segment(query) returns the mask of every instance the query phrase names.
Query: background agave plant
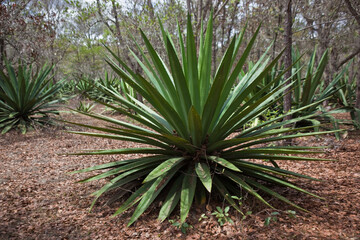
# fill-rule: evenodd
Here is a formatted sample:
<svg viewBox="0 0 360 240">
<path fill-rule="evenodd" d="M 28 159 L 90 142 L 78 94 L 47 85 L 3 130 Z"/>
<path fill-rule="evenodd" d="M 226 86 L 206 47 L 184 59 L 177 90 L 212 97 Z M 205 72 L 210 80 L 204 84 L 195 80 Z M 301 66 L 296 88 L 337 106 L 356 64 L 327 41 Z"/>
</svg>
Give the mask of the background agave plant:
<svg viewBox="0 0 360 240">
<path fill-rule="evenodd" d="M 339 84 L 350 64 L 345 67 L 333 77 L 327 87 L 324 87 L 324 79 L 323 77 L 325 68 L 328 62 L 328 50 L 325 51 L 320 59 L 317 67 L 315 67 L 316 52 L 316 48 L 315 48 L 308 62 L 306 70 L 306 74 L 303 77 L 300 70 L 302 67 L 298 61 L 294 66 L 296 73 L 294 79 L 296 86 L 294 90 L 294 108 L 300 108 L 315 102 L 319 103 L 295 114 L 295 116 L 307 115 L 313 113 L 318 112 L 317 116 L 311 119 L 303 120 L 303 122 L 308 121 L 308 124 L 318 125 L 321 122 L 331 122 L 334 126 L 335 129 L 339 129 L 335 118 L 323 106 L 321 103 L 338 93 L 341 88 Z M 293 50 L 293 60 L 294 62 L 301 56 L 298 50 Z"/>
<path fill-rule="evenodd" d="M 54 84 L 50 84 L 52 79 L 49 75 L 54 67 L 44 65 L 37 73 L 33 74 L 32 67 L 28 67 L 22 63 L 19 64 L 17 73 L 10 62 L 6 62 L 6 72 L 0 70 L 0 129 L 2 129 L 2 133 L 5 133 L 11 129 L 17 127 L 19 127 L 24 134 L 28 127 L 34 124 L 39 124 L 41 125 L 51 123 L 50 114 L 58 114 L 55 104 L 60 102 L 62 99 L 53 98 L 61 88 L 61 82 Z"/>
<path fill-rule="evenodd" d="M 351 119 L 352 119 L 350 124 L 354 126 L 356 129 L 360 129 L 360 109 L 357 109 L 354 105 L 356 101 L 356 74 L 354 74 L 350 79 L 349 73 L 350 72 L 346 71 L 342 78 L 340 80 L 338 84 L 340 88 L 341 89 L 337 92 L 338 94 L 338 100 L 341 106 L 340 109 L 337 109 L 336 112 L 350 112 Z M 347 70 L 351 64 L 354 62 L 350 61 L 347 67 Z M 341 123 L 347 123 L 346 119 Z"/>
<path fill-rule="evenodd" d="M 110 181 L 92 195 L 96 197 L 92 205 L 103 193 L 115 190 L 130 189 L 134 192 L 125 200 L 115 215 L 122 213 L 132 207 L 137 206 L 128 224 L 133 224 L 155 199 L 162 199 L 159 220 L 164 221 L 179 205 L 181 223 L 185 222 L 194 199 L 203 204 L 210 196 L 221 195 L 236 209 L 241 210 L 230 196 L 241 196 L 242 191 L 247 191 L 269 207 L 271 205 L 260 195 L 265 193 L 297 208 L 303 209 L 262 183 L 267 182 L 294 189 L 318 198 L 320 197 L 296 186 L 295 181 L 288 181 L 285 177 L 297 178 L 316 179 L 279 168 L 276 160 L 324 160 L 299 156 L 298 154 L 314 153 L 319 151 L 311 147 L 288 146 L 279 146 L 271 147 L 266 144 L 288 139 L 319 134 L 321 133 L 298 133 L 302 129 L 290 129 L 283 126 L 312 116 L 302 116 L 292 120 L 282 121 L 284 114 L 235 134 L 237 130 L 261 114 L 282 97 L 285 88 L 283 84 L 273 87 L 283 75 L 277 76 L 255 94 L 249 96 L 270 72 L 279 59 L 280 55 L 273 60 L 264 57 L 255 70 L 244 74 L 238 83 L 237 80 L 258 33 L 258 28 L 239 59 L 237 56 L 245 29 L 240 35 L 231 41 L 214 75 L 211 76 L 212 17 L 210 17 L 205 36 L 201 36 L 198 54 L 190 19 L 188 17 L 186 41 L 184 41 L 180 27 L 178 32 L 180 55 L 177 54 L 175 44 L 169 33 L 163 29 L 161 23 L 162 35 L 168 58 L 168 67 L 155 50 L 143 32 L 141 32 L 148 54 L 139 48 L 143 61 L 133 53 L 132 54 L 142 68 L 144 75 L 137 74 L 112 52 L 113 59 L 109 57 L 107 61 L 120 78 L 142 95 L 149 105 L 145 105 L 134 98 L 130 101 L 119 93 L 108 88 L 102 90 L 121 104 L 133 109 L 136 114 L 106 103 L 103 104 L 126 115 L 139 124 L 134 124 L 96 114 L 82 113 L 88 116 L 102 120 L 107 124 L 111 123 L 111 127 L 89 125 L 74 123 L 101 132 L 74 132 L 78 134 L 146 144 L 148 147 L 85 151 L 76 155 L 119 154 L 140 154 L 140 157 L 103 164 L 74 172 L 79 173 L 104 170 L 82 181 L 87 182 L 105 178 Z M 116 200 L 128 192 L 118 190 L 111 200 Z M 293 114 L 312 106 L 308 105 L 297 109 L 287 114 Z"/>
</svg>

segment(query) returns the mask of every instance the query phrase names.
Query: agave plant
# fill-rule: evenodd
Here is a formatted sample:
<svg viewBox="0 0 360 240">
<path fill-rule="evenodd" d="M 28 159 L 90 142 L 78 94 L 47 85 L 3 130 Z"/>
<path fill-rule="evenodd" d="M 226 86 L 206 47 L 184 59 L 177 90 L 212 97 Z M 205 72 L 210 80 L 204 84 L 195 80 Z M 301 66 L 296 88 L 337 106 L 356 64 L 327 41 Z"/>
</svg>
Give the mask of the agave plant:
<svg viewBox="0 0 360 240">
<path fill-rule="evenodd" d="M 284 116 L 280 116 L 235 134 L 233 133 L 268 109 L 273 104 L 281 98 L 286 87 L 282 83 L 268 91 L 282 76 L 281 74 L 250 98 L 247 98 L 279 60 L 280 54 L 272 61 L 266 57 L 257 70 L 245 75 L 237 82 L 238 77 L 249 54 L 260 28 L 258 28 L 244 49 L 242 54 L 238 59 L 238 52 L 243 39 L 245 28 L 240 35 L 231 41 L 214 75 L 211 75 L 212 43 L 212 17 L 210 17 L 205 36 L 200 39 L 198 54 L 190 18 L 188 18 L 186 40 L 184 41 L 180 27 L 178 33 L 180 55 L 176 51 L 175 44 L 169 33 L 160 25 L 169 65 L 165 64 L 142 31 L 141 33 L 148 54 L 139 48 L 143 61 L 133 53 L 132 54 L 142 68 L 144 75 L 137 74 L 109 49 L 112 55 L 106 60 L 119 77 L 142 95 L 149 105 L 144 104 L 136 100 L 130 101 L 117 92 L 110 89 L 103 89 L 116 101 L 134 110 L 137 114 L 132 114 L 122 108 L 103 103 L 132 119 L 135 124 L 96 114 L 82 113 L 88 116 L 104 121 L 110 127 L 73 123 L 102 132 L 74 132 L 84 135 L 138 143 L 140 147 L 85 151 L 74 155 L 113 155 L 134 154 L 132 158 L 108 163 L 73 172 L 80 173 L 100 170 L 101 171 L 81 182 L 86 182 L 102 179 L 110 180 L 102 188 L 93 193 L 95 199 L 91 207 L 102 194 L 111 191 L 113 195 L 109 202 L 118 199 L 132 192 L 115 213 L 117 216 L 132 207 L 136 207 L 128 225 L 133 224 L 156 199 L 162 200 L 158 218 L 161 221 L 168 218 L 175 208 L 179 205 L 181 223 L 185 222 L 193 202 L 205 203 L 206 199 L 212 196 L 222 196 L 237 210 L 241 210 L 231 196 L 241 197 L 242 191 L 247 191 L 267 206 L 272 206 L 264 199 L 262 194 L 270 195 L 294 207 L 305 210 L 288 199 L 271 189 L 265 182 L 291 188 L 318 198 L 320 197 L 300 188 L 292 181 L 287 181 L 286 177 L 314 180 L 314 178 L 279 168 L 276 161 L 321 160 L 297 155 L 320 151 L 311 147 L 285 146 L 270 147 L 267 144 L 287 139 L 319 134 L 320 133 L 298 133 L 299 129 L 284 128 L 285 125 L 307 118 L 303 117 L 281 122 Z M 309 105 L 289 113 L 293 114 L 313 105 Z"/>
<path fill-rule="evenodd" d="M 351 123 L 356 129 L 360 129 L 360 109 L 355 108 L 354 104 L 356 101 L 356 75 L 355 73 L 351 79 L 348 71 L 346 71 L 346 72 L 339 82 L 338 85 L 340 88 L 337 95 L 338 98 L 336 100 L 343 106 L 339 108 L 341 109 L 337 109 L 336 112 L 349 112 L 351 117 Z M 353 62 L 354 61 L 350 61 L 346 68 L 346 69 L 350 68 L 349 67 Z M 346 121 L 345 121 L 341 123 L 346 123 Z"/>
<path fill-rule="evenodd" d="M 66 96 L 70 98 L 70 97 L 74 96 L 75 92 L 75 89 L 77 84 L 75 80 L 71 79 L 72 80 L 65 80 L 63 81 L 63 85 L 61 89 L 60 90 L 59 94 L 63 96 Z"/>
<path fill-rule="evenodd" d="M 317 67 L 315 67 L 316 52 L 316 48 L 315 48 L 309 60 L 306 70 L 306 73 L 303 77 L 300 70 L 302 67 L 298 61 L 294 66 L 294 70 L 297 70 L 294 79 L 296 86 L 294 90 L 294 108 L 301 108 L 317 101 L 318 103 L 295 114 L 295 116 L 307 115 L 309 114 L 318 112 L 318 115 L 310 119 L 304 120 L 302 122 L 307 122 L 313 125 L 317 125 L 321 122 L 331 122 L 337 130 L 338 128 L 336 119 L 331 114 L 331 113 L 324 108 L 322 103 L 330 98 L 335 96 L 341 88 L 339 85 L 340 81 L 347 70 L 349 66 L 348 65 L 335 75 L 328 85 L 326 87 L 323 76 L 325 68 L 328 62 L 328 49 L 324 52 L 319 62 Z M 298 50 L 293 51 L 294 60 L 299 58 L 300 54 Z"/>
<path fill-rule="evenodd" d="M 95 89 L 95 85 L 94 80 L 93 80 L 88 77 L 83 77 L 79 79 L 75 87 L 77 92 L 81 95 L 79 96 L 88 96 L 90 92 L 91 95 L 92 90 Z"/>
<path fill-rule="evenodd" d="M 103 87 L 111 89 L 117 92 L 120 92 L 122 88 L 121 85 L 121 81 L 117 78 L 110 75 L 109 75 L 107 71 L 105 71 L 105 74 L 104 78 L 99 78 L 95 83 L 97 87 L 96 87 L 92 89 L 92 93 L 90 96 L 91 98 L 109 102 L 110 101 L 112 101 L 106 93 L 104 94 L 100 89 L 99 91 L 99 87 L 101 88 Z"/>
<path fill-rule="evenodd" d="M 87 103 L 80 101 L 79 104 L 76 109 L 77 109 L 78 112 L 85 112 L 89 113 L 92 112 L 92 111 L 95 106 L 95 104 L 91 103 Z"/>
<path fill-rule="evenodd" d="M 28 127 L 34 124 L 38 124 L 42 125 L 51 123 L 50 114 L 58 114 L 55 104 L 61 101 L 63 99 L 52 99 L 61 88 L 61 82 L 50 85 L 51 79 L 49 75 L 53 68 L 45 65 L 40 69 L 37 73 L 33 74 L 32 67 L 28 67 L 20 62 L 17 73 L 10 62 L 6 61 L 6 72 L 0 70 L 0 129 L 2 129 L 2 133 L 5 133 L 11 129 L 17 127 L 19 127 L 24 134 L 26 132 Z"/>
<path fill-rule="evenodd" d="M 131 99 L 135 99 L 136 97 L 136 93 L 132 87 L 124 81 L 121 81 L 120 87 L 121 85 L 121 90 L 125 98 L 130 102 L 134 103 L 135 102 Z"/>
<path fill-rule="evenodd" d="M 245 100 L 246 101 L 256 96 L 260 98 L 264 96 L 280 85 L 284 81 L 284 77 L 276 77 L 280 74 L 281 76 L 285 68 L 281 65 L 279 68 L 278 63 L 273 66 L 271 70 L 267 72 L 267 73 L 258 84 L 256 88 L 253 89 L 251 93 L 249 93 Z M 265 112 L 264 111 L 261 115 L 254 119 L 245 126 L 243 127 L 246 128 L 249 126 L 256 125 L 260 122 L 266 120 L 279 116 L 282 112 L 282 102 L 272 104 Z M 263 60 L 267 55 L 267 51 L 265 51 L 264 55 L 254 64 L 252 61 L 248 62 L 247 71 L 242 70 L 239 76 L 239 82 L 245 75 L 252 75 L 262 67 Z M 256 94 L 260 91 L 265 88 L 268 89 L 261 94 L 262 95 Z M 295 61 L 297 63 L 299 62 Z"/>
</svg>

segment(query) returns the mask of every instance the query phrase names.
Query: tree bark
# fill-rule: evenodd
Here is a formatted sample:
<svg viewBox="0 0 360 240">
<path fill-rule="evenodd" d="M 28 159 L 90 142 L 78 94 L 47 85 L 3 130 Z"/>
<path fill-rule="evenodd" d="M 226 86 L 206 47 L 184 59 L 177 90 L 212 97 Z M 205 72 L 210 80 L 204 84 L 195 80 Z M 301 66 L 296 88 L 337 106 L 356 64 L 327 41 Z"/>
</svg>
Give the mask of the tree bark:
<svg viewBox="0 0 360 240">
<path fill-rule="evenodd" d="M 348 9 L 350 12 L 352 14 L 359 25 L 360 27 L 360 15 L 352 5 L 350 1 L 351 0 L 345 0 L 346 6 L 347 4 Z"/>
<path fill-rule="evenodd" d="M 360 112 L 360 67 L 358 67 L 359 69 L 357 76 L 356 89 L 356 97 L 355 108 L 357 108 Z M 356 116 L 358 117 L 359 120 L 360 118 L 360 116 Z"/>
<path fill-rule="evenodd" d="M 149 9 L 149 14 L 152 21 L 156 20 L 155 19 L 155 14 L 153 5 L 151 0 L 147 0 L 147 4 Z"/>
<path fill-rule="evenodd" d="M 195 32 L 196 40 L 196 47 L 197 51 L 199 49 L 200 39 L 200 35 L 204 33 L 201 32 L 201 23 L 203 20 L 203 0 L 201 0 L 198 2 L 197 11 L 197 15 Z"/>
<path fill-rule="evenodd" d="M 285 54 L 285 68 L 287 68 L 291 67 L 292 63 L 292 13 L 291 8 L 292 4 L 292 0 L 288 0 L 286 12 L 286 28 L 285 43 L 286 47 Z M 291 95 L 290 88 L 289 88 L 287 89 L 286 90 L 286 94 L 284 97 L 284 113 L 287 113 L 291 108 Z M 291 74 L 291 69 L 285 73 L 285 79 L 288 79 L 287 85 L 291 84 L 291 78 L 290 80 Z M 291 119 L 291 115 L 285 117 L 285 121 Z"/>
<path fill-rule="evenodd" d="M 291 9 L 292 5 L 292 0 L 288 0 L 287 4 L 286 13 L 286 24 L 285 43 L 286 47 L 285 54 L 285 68 L 290 68 L 285 74 L 285 79 L 287 79 L 287 81 L 286 85 L 290 85 L 291 81 L 291 77 L 292 73 L 291 69 L 292 61 L 292 13 Z M 289 87 L 285 90 L 284 103 L 284 108 L 283 110 L 285 114 L 289 112 L 291 109 L 291 88 Z M 291 139 L 286 139 L 283 144 L 286 145 L 291 145 L 292 143 Z M 290 115 L 288 115 L 284 117 L 284 121 L 290 120 L 293 117 Z M 289 127 L 291 126 L 286 126 Z"/>
<path fill-rule="evenodd" d="M 275 57 L 276 51 L 276 45 L 278 36 L 280 29 L 280 28 L 282 21 L 282 11 L 283 7 L 282 2 L 281 0 L 279 1 L 278 2 L 278 20 L 277 18 L 278 22 L 278 29 L 274 31 L 274 40 L 272 52 L 272 59 L 276 58 Z"/>
<path fill-rule="evenodd" d="M 226 12 L 226 8 L 224 7 L 222 11 L 223 11 L 222 15 L 221 24 L 221 50 L 222 56 L 225 52 L 225 35 L 226 21 L 226 17 L 227 13 Z"/>
<path fill-rule="evenodd" d="M 187 0 L 186 2 L 187 6 L 187 11 L 188 15 L 191 15 L 191 0 Z"/>
<path fill-rule="evenodd" d="M 4 65 L 5 51 L 5 41 L 4 39 L 0 39 L 0 70 L 3 70 L 4 69 Z"/>
<path fill-rule="evenodd" d="M 227 29 L 228 30 L 227 33 L 227 39 L 226 46 L 228 46 L 230 42 L 231 34 L 231 33 L 234 28 L 234 27 L 236 16 L 238 9 L 239 1 L 236 1 L 232 4 L 234 5 L 234 9 L 232 13 L 231 20 L 231 22 Z"/>
</svg>

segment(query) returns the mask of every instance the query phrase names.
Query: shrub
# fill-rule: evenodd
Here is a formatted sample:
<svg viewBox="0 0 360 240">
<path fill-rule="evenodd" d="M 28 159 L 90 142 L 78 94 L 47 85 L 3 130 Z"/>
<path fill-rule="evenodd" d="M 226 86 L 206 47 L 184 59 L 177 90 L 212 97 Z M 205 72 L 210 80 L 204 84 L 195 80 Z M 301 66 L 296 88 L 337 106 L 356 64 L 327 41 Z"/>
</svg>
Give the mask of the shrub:
<svg viewBox="0 0 360 240">
<path fill-rule="evenodd" d="M 50 116 L 52 114 L 58 114 L 55 104 L 59 102 L 62 99 L 52 99 L 54 97 L 61 87 L 61 83 L 57 83 L 50 86 L 51 78 L 49 75 L 53 68 L 45 65 L 40 69 L 37 73 L 33 74 L 32 67 L 28 67 L 20 61 L 17 73 L 13 68 L 12 64 L 6 61 L 6 71 L 0 71 L 0 128 L 3 134 L 13 128 L 20 128 L 23 133 L 27 132 L 27 128 L 35 124 L 42 125 L 52 123 Z"/>
<path fill-rule="evenodd" d="M 198 55 L 190 18 L 187 23 L 186 44 L 179 29 L 179 41 L 181 57 L 176 53 L 176 47 L 169 33 L 161 27 L 168 58 L 169 66 L 159 56 L 143 32 L 141 34 L 146 46 L 147 54 L 139 47 L 144 63 L 137 56 L 133 55 L 143 69 L 144 75 L 136 73 L 111 51 L 114 61 L 109 57 L 107 61 L 113 70 L 128 84 L 141 94 L 151 107 L 136 101 L 132 103 L 117 92 L 104 88 L 111 98 L 134 110 L 135 114 L 105 103 L 107 105 L 127 116 L 139 124 L 130 123 L 95 114 L 82 113 L 104 121 L 110 127 L 73 123 L 103 132 L 102 133 L 82 132 L 74 133 L 123 141 L 128 141 L 148 145 L 143 147 L 87 151 L 73 154 L 82 155 L 135 154 L 133 158 L 92 167 L 74 172 L 79 173 L 104 170 L 82 181 L 87 182 L 106 178 L 109 182 L 94 193 L 95 199 L 92 206 L 103 193 L 118 190 L 110 201 L 118 199 L 131 190 L 131 194 L 114 215 L 122 213 L 132 207 L 137 206 L 128 224 L 133 224 L 155 199 L 162 199 L 159 220 L 164 221 L 176 207 L 180 206 L 180 223 L 184 223 L 194 200 L 200 203 L 205 203 L 206 199 L 217 194 L 226 199 L 231 206 L 240 211 L 239 207 L 231 196 L 240 196 L 243 189 L 268 206 L 272 206 L 260 195 L 265 193 L 297 208 L 305 210 L 267 186 L 266 182 L 294 189 L 318 198 L 321 198 L 297 186 L 295 178 L 316 179 L 280 168 L 275 161 L 322 160 L 297 155 L 317 152 L 315 148 L 295 146 L 279 146 L 271 147 L 265 145 L 281 140 L 313 135 L 321 133 L 298 133 L 299 129 L 284 128 L 286 125 L 307 118 L 301 117 L 291 120 L 280 122 L 284 115 L 272 119 L 247 129 L 234 136 L 234 132 L 264 112 L 281 98 L 287 86 L 280 84 L 263 96 L 259 97 L 274 85 L 272 81 L 252 97 L 248 97 L 278 61 L 281 55 L 277 56 L 272 62 L 269 57 L 264 59 L 257 71 L 244 75 L 237 84 L 236 81 L 250 52 L 259 31 L 259 26 L 239 59 L 237 55 L 245 30 L 239 36 L 231 41 L 216 71 L 215 76 L 211 76 L 212 17 L 210 17 L 205 37 L 201 37 Z M 309 105 L 289 113 L 293 114 L 313 105 Z M 265 161 L 256 163 L 252 159 L 259 159 Z M 285 177 L 291 177 L 292 181 L 288 181 Z M 273 81 L 278 81 L 280 74 Z"/>
</svg>

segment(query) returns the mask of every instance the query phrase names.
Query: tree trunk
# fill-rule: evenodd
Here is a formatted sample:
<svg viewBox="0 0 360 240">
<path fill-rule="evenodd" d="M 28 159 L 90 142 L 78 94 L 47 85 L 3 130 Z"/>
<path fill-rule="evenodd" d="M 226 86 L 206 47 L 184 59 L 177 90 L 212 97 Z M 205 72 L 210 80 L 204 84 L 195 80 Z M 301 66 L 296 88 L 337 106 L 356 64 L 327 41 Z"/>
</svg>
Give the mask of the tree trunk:
<svg viewBox="0 0 360 240">
<path fill-rule="evenodd" d="M 199 0 L 198 2 L 197 11 L 197 15 L 195 32 L 196 40 L 196 47 L 197 51 L 199 49 L 200 39 L 200 35 L 204 33 L 201 32 L 201 23 L 203 20 L 203 0 Z"/>
<path fill-rule="evenodd" d="M 234 9 L 232 13 L 231 20 L 231 22 L 227 29 L 228 30 L 227 33 L 227 39 L 226 46 L 228 46 L 230 42 L 231 36 L 232 30 L 233 32 L 236 16 L 238 9 L 239 1 L 235 1 L 234 3 L 233 1 Z"/>
<path fill-rule="evenodd" d="M 286 47 L 285 54 L 285 68 L 289 68 L 292 64 L 292 15 L 291 8 L 292 4 L 292 0 L 288 0 L 286 12 L 286 28 L 285 43 Z M 290 88 L 289 88 L 285 91 L 287 92 L 285 96 L 284 97 L 284 113 L 287 113 L 291 108 L 291 95 Z M 288 79 L 287 85 L 291 84 L 291 78 L 290 80 L 291 74 L 291 69 L 285 73 L 285 79 Z M 291 119 L 291 115 L 285 117 L 285 121 Z"/>
<path fill-rule="evenodd" d="M 214 25 L 213 30 L 213 34 L 212 51 L 212 73 L 214 77 L 216 71 L 217 65 L 217 35 L 216 31 L 217 33 L 217 26 L 215 22 Z"/>
<path fill-rule="evenodd" d="M 360 67 L 358 66 L 357 82 L 356 85 L 357 86 L 356 89 L 356 99 L 355 108 L 359 109 L 360 111 Z M 360 116 L 358 116 L 358 119 L 360 119 Z"/>
<path fill-rule="evenodd" d="M 277 15 L 278 19 L 277 18 L 278 22 L 278 29 L 274 31 L 274 40 L 272 52 L 272 59 L 274 59 L 276 54 L 276 45 L 278 36 L 280 29 L 280 28 L 282 21 L 282 12 L 283 8 L 282 1 L 280 1 L 282 0 L 278 1 L 278 17 Z"/>
<path fill-rule="evenodd" d="M 191 0 L 187 0 L 186 2 L 187 6 L 187 11 L 188 15 L 191 15 Z"/>
<path fill-rule="evenodd" d="M 285 43 L 286 47 L 285 54 L 285 68 L 289 68 L 292 64 L 292 13 L 291 9 L 292 5 L 292 0 L 288 0 L 286 12 L 286 26 Z M 290 87 L 285 90 L 284 103 L 284 108 L 283 110 L 285 114 L 289 112 L 291 109 L 291 89 Z M 285 79 L 288 79 L 286 85 L 290 85 L 292 72 L 290 68 L 285 74 Z M 291 145 L 292 142 L 291 139 L 287 139 L 289 140 L 285 140 L 284 145 Z M 290 120 L 292 118 L 291 114 L 284 117 L 285 122 L 286 120 Z M 289 127 L 291 126 L 286 126 Z"/>
<path fill-rule="evenodd" d="M 4 69 L 4 65 L 5 51 L 5 41 L 4 39 L 0 39 L 0 70 L 3 70 Z"/>
<path fill-rule="evenodd" d="M 152 21 L 155 21 L 155 14 L 153 5 L 151 0 L 147 0 L 147 4 L 149 9 L 149 14 Z"/>
<path fill-rule="evenodd" d="M 226 20 L 226 9 L 224 6 L 223 10 L 221 22 L 221 50 L 222 56 L 225 52 L 225 36 Z"/>
</svg>

